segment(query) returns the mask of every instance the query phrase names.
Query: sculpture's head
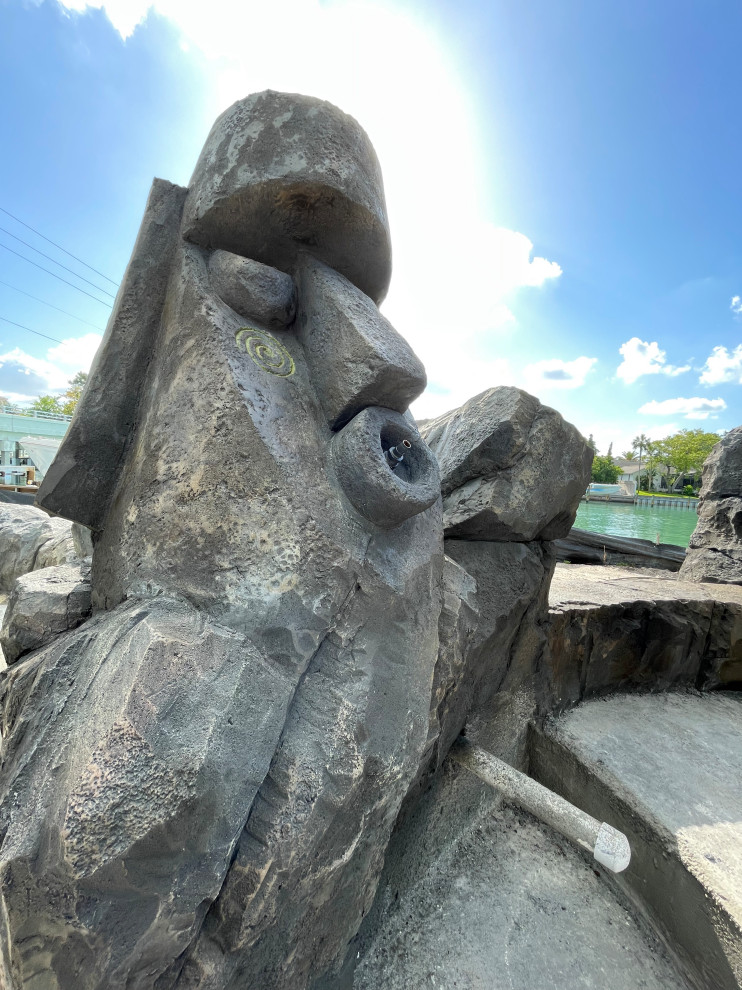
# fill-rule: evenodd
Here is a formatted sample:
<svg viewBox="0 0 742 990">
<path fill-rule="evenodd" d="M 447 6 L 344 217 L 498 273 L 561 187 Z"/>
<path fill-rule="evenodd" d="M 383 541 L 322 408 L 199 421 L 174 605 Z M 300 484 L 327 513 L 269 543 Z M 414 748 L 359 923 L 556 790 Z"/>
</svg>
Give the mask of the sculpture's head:
<svg viewBox="0 0 742 990">
<path fill-rule="evenodd" d="M 428 519 L 424 538 L 415 519 L 439 498 L 438 466 L 405 411 L 426 385 L 423 365 L 376 307 L 388 288 L 391 266 L 389 234 L 379 165 L 368 138 L 354 119 L 317 99 L 267 91 L 238 102 L 216 120 L 187 190 L 156 181 L 135 250 L 98 358 L 70 432 L 39 494 L 39 505 L 90 526 L 97 534 L 94 591 L 99 605 L 108 606 L 133 593 L 178 592 L 205 603 L 229 598 L 265 608 L 273 592 L 283 595 L 340 553 L 361 565 L 370 540 L 395 547 L 414 560 L 415 547 L 440 543 L 440 521 Z"/>
</svg>

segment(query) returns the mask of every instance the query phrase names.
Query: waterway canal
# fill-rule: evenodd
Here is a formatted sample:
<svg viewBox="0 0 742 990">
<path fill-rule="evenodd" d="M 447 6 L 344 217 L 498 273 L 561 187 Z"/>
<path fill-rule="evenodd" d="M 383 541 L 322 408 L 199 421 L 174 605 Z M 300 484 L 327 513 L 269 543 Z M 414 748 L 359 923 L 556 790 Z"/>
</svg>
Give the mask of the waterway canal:
<svg viewBox="0 0 742 990">
<path fill-rule="evenodd" d="M 653 507 L 620 503 L 582 502 L 578 509 L 575 527 L 588 531 L 623 537 L 646 539 L 655 542 L 659 532 L 659 542 L 686 547 L 697 522 L 696 508 L 677 508 L 666 505 Z"/>
</svg>

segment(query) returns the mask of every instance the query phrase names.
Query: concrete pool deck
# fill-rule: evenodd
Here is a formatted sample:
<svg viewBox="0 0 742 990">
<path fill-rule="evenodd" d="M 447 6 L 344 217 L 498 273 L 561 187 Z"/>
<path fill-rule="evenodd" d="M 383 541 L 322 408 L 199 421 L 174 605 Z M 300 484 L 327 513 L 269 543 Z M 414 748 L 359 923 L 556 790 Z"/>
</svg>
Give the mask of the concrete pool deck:
<svg viewBox="0 0 742 990">
<path fill-rule="evenodd" d="M 536 778 L 602 821 L 606 820 L 627 834 L 632 848 L 632 863 L 619 881 L 635 893 L 705 987 L 735 990 L 742 982 L 742 693 L 684 693 L 618 696 L 586 702 L 531 733 L 531 772 Z"/>
</svg>

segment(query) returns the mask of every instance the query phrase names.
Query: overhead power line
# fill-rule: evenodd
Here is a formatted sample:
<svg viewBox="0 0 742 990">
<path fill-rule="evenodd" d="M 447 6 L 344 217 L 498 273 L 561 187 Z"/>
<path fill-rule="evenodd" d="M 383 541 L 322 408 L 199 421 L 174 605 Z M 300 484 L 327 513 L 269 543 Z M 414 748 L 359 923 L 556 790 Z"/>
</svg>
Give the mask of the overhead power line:
<svg viewBox="0 0 742 990">
<path fill-rule="evenodd" d="M 0 211 L 4 213 L 23 226 L 30 230 L 49 243 L 100 276 L 118 287 L 119 284 L 112 279 L 102 273 L 50 239 L 28 224 L 16 217 L 4 208 L 0 207 Z"/>
<path fill-rule="evenodd" d="M 22 294 L 55 310 L 99 331 L 104 332 L 103 328 L 97 326 L 67 311 L 47 302 L 0 279 L 0 284 L 12 289 L 12 290 Z"/>
<path fill-rule="evenodd" d="M 62 268 L 66 271 L 95 288 L 99 291 L 109 296 L 113 299 L 115 296 L 106 290 L 82 276 L 73 270 L 64 265 L 35 247 L 4 228 L 0 227 L 0 231 L 5 233 L 48 260 Z"/>
<path fill-rule="evenodd" d="M 0 316 L 0 321 L 7 323 L 25 330 L 39 336 L 61 344 L 64 342 L 56 338 L 32 329 L 16 322 Z"/>
<path fill-rule="evenodd" d="M 91 298 L 110 309 L 112 304 L 99 299 L 85 290 L 40 265 L 4 244 L 0 243 L 0 247 L 19 257 L 43 271 L 49 274 L 80 292 Z"/>
</svg>

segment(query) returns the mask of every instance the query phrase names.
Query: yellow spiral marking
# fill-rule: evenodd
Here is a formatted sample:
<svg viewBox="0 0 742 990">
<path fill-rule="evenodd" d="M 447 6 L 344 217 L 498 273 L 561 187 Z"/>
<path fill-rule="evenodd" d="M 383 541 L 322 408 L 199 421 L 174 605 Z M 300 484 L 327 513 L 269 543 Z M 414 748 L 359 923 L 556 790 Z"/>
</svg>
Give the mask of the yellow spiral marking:
<svg viewBox="0 0 742 990">
<path fill-rule="evenodd" d="M 258 367 L 265 372 L 281 377 L 289 377 L 295 373 L 295 367 L 294 360 L 286 349 L 277 339 L 267 332 L 256 328 L 245 327 L 237 331 L 235 339 L 238 348 L 244 349 Z"/>
</svg>

